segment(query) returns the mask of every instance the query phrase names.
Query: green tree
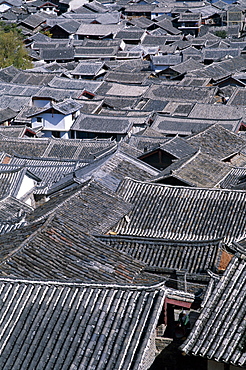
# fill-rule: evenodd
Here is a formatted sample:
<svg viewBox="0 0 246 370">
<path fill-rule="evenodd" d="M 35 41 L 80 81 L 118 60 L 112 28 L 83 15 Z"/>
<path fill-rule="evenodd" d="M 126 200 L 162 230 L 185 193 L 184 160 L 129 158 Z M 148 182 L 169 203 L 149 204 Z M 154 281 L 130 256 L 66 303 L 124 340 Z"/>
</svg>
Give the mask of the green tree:
<svg viewBox="0 0 246 370">
<path fill-rule="evenodd" d="M 18 68 L 25 69 L 33 67 L 29 57 L 29 56 L 23 42 L 22 36 L 19 30 L 13 26 L 14 27 L 5 26 L 5 24 L 1 22 L 0 27 L 0 67 L 3 68 L 12 65 Z"/>
<path fill-rule="evenodd" d="M 224 39 L 225 38 L 227 37 L 227 32 L 224 30 L 219 30 L 213 33 L 215 34 L 215 35 Z"/>
</svg>

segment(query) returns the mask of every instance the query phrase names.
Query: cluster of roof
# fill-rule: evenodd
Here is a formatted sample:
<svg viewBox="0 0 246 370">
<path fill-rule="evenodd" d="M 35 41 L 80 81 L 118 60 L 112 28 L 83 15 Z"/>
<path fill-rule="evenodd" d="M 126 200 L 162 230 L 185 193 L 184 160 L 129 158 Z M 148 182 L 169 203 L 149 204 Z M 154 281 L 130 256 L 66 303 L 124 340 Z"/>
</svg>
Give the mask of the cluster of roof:
<svg viewBox="0 0 246 370">
<path fill-rule="evenodd" d="M 181 349 L 184 353 L 239 367 L 246 367 L 245 333 L 246 225 L 246 126 L 245 91 L 246 73 L 244 15 L 246 7 L 241 1 L 235 4 L 198 2 L 145 1 L 94 1 L 82 4 L 74 0 L 23 2 L 19 0 L 6 0 L 0 4 L 0 18 L 8 23 L 16 22 L 25 36 L 25 43 L 33 62 L 33 69 L 23 71 L 12 66 L 0 69 L 0 270 L 0 337 L 1 369 L 149 369 L 156 356 L 155 337 L 158 324 L 170 326 L 168 311 L 170 307 L 191 308 L 201 293 L 203 300 L 199 317 Z"/>
</svg>

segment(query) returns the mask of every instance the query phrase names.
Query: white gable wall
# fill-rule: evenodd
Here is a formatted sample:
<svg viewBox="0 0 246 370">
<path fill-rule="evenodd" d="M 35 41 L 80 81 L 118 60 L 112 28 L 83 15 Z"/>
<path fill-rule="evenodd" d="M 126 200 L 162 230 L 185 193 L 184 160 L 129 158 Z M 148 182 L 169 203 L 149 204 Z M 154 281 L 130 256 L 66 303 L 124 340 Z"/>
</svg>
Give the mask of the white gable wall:
<svg viewBox="0 0 246 370">
<path fill-rule="evenodd" d="M 0 3 L 0 12 L 4 12 L 12 7 L 11 5 L 6 3 L 2 3 L 1 5 Z"/>
<path fill-rule="evenodd" d="M 32 128 L 34 128 L 42 126 L 44 130 L 57 131 L 69 131 L 73 123 L 72 114 L 67 115 L 65 116 L 61 114 L 55 113 L 41 113 L 40 116 L 32 118 Z M 39 122 L 38 117 L 42 117 L 42 122 Z"/>
<path fill-rule="evenodd" d="M 25 174 L 20 187 L 16 197 L 18 199 L 20 199 L 30 192 L 31 192 L 32 188 L 33 190 L 36 184 L 36 181 L 30 177 L 26 175 Z"/>
</svg>

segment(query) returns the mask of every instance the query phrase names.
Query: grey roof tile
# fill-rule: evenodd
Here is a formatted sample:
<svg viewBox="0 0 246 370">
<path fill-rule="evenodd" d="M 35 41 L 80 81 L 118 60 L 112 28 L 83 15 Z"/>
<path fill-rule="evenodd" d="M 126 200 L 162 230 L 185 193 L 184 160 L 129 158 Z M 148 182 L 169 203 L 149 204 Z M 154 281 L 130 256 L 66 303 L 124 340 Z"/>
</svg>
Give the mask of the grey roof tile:
<svg viewBox="0 0 246 370">
<path fill-rule="evenodd" d="M 88 132 L 99 133 L 109 133 L 124 134 L 128 133 L 134 123 L 128 118 L 106 116 L 92 115 L 88 115 L 80 114 L 72 126 L 71 130 Z"/>
<path fill-rule="evenodd" d="M 216 124 L 193 136 L 187 139 L 190 144 L 199 149 L 204 153 L 208 154 L 214 158 L 222 160 L 232 156 L 239 152 L 245 145 L 245 140 L 234 133 L 221 126 Z"/>
<path fill-rule="evenodd" d="M 2 335 L 5 344 L 2 348 L 2 363 L 6 370 L 12 368 L 21 363 L 23 369 L 29 366 L 33 368 L 61 368 L 65 369 L 74 368 L 114 369 L 122 370 L 126 368 L 138 369 L 144 362 L 146 351 L 150 344 L 160 313 L 160 308 L 163 304 L 166 293 L 165 288 L 138 286 L 131 287 L 83 284 L 51 283 L 19 280 L 1 279 L 1 297 L 4 303 L 1 307 L 2 327 Z M 11 317 L 9 315 L 11 309 L 13 319 L 11 327 L 7 323 Z"/>
<path fill-rule="evenodd" d="M 132 237 L 113 235 L 102 235 L 97 237 L 109 246 L 125 253 L 140 261 L 144 262 L 148 266 L 144 269 L 152 268 L 152 269 L 156 268 L 156 272 L 176 270 L 184 270 L 188 273 L 194 273 L 198 274 L 207 273 L 208 268 L 209 269 L 216 272 L 218 268 L 221 254 L 221 240 L 201 241 L 183 241 L 167 240 L 155 238 L 150 238 Z"/>
<path fill-rule="evenodd" d="M 245 226 L 246 220 L 244 217 L 245 209 L 244 205 L 245 199 L 245 192 L 241 191 L 237 191 L 216 189 L 204 189 L 183 187 L 167 186 L 141 182 L 125 179 L 119 187 L 118 193 L 124 200 L 132 203 L 134 207 L 128 214 L 127 221 L 124 217 L 113 229 L 119 235 L 143 236 L 182 240 L 199 240 L 220 238 L 224 238 L 224 242 L 229 242 L 245 234 Z"/>
<path fill-rule="evenodd" d="M 245 367 L 246 361 L 246 354 L 243 348 L 246 327 L 245 318 L 245 291 L 246 267 L 244 254 L 237 254 L 232 260 L 224 274 L 208 298 L 204 307 L 196 323 L 194 328 L 186 341 L 181 347 L 182 351 L 197 356 L 201 356 L 215 361 L 229 364 L 240 367 Z"/>
<path fill-rule="evenodd" d="M 194 186 L 202 188 L 209 188 L 218 187 L 219 182 L 226 176 L 231 172 L 231 166 L 223 162 L 214 159 L 210 156 L 198 152 L 198 153 L 183 159 L 175 162 L 168 167 L 164 170 L 156 177 L 155 181 L 168 184 L 177 182 L 189 186 Z"/>
<path fill-rule="evenodd" d="M 172 112 L 173 116 L 157 114 L 151 128 L 157 131 L 161 134 L 183 135 L 188 136 L 192 134 L 197 134 L 207 129 L 211 126 L 217 123 L 223 126 L 228 127 L 231 131 L 234 127 L 238 128 L 239 126 L 240 120 L 217 120 L 202 118 L 185 117 L 185 111 L 188 110 L 188 114 L 191 109 L 191 106 L 186 107 L 182 105 L 174 108 L 176 109 Z M 169 106 L 165 106 L 165 110 L 167 110 Z M 200 148 L 196 145 L 197 149 Z M 183 114 L 183 117 L 179 115 Z M 201 149 L 203 146 L 201 144 Z"/>
<path fill-rule="evenodd" d="M 97 183 L 93 182 L 84 185 L 81 189 L 76 188 L 65 191 L 52 196 L 49 201 L 45 203 L 41 206 L 35 209 L 32 215 L 29 216 L 27 221 L 31 222 L 35 220 L 40 219 L 54 212 L 62 217 L 66 217 L 81 227 L 83 231 L 98 234 L 105 233 L 113 227 L 124 215 L 128 213 L 132 206 L 107 188 Z"/>
<path fill-rule="evenodd" d="M 163 84 L 159 86 L 151 86 L 148 91 L 144 94 L 144 97 L 155 99 L 158 98 L 164 100 L 184 102 L 184 101 L 191 102 L 198 102 L 205 103 L 203 102 L 209 103 L 213 101 L 214 96 L 217 92 L 217 88 L 213 87 L 208 88 L 208 87 L 195 88 L 193 87 L 178 86 L 168 85 Z"/>
<path fill-rule="evenodd" d="M 71 220 L 67 220 L 66 218 L 53 216 L 26 238 L 18 243 L 15 239 L 19 240 L 19 237 L 15 232 L 11 243 L 7 234 L 7 240 L 12 246 L 12 251 L 8 243 L 8 250 L 9 254 L 6 253 L 0 264 L 0 274 L 22 278 L 47 279 L 64 281 L 65 280 L 87 282 L 105 282 L 132 283 L 136 275 L 140 274 L 144 264 L 115 250 L 113 251 L 103 243 L 84 233 L 79 226 Z M 1 245 L 4 246 L 5 242 L 5 234 L 1 239 Z M 28 263 L 24 262 L 28 259 Z"/>
<path fill-rule="evenodd" d="M 67 47 L 62 48 L 55 48 L 41 49 L 40 52 L 40 58 L 46 61 L 53 61 L 57 60 L 66 61 L 74 60 L 75 53 L 73 48 L 71 47 Z"/>
</svg>

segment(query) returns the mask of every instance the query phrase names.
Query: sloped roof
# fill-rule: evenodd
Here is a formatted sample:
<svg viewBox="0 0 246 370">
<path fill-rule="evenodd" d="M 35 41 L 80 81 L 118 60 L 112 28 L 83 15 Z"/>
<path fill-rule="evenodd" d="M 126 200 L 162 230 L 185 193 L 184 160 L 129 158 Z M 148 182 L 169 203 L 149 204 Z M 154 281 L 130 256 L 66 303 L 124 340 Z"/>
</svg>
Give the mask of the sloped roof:
<svg viewBox="0 0 246 370">
<path fill-rule="evenodd" d="M 26 174 L 27 170 L 23 168 L 21 168 L 11 169 L 7 167 L 4 171 L 0 166 L 0 199 L 6 198 L 7 196 L 11 196 L 16 197 L 19 189 L 22 183 L 24 175 Z"/>
<path fill-rule="evenodd" d="M 189 72 L 195 70 L 199 70 L 203 68 L 203 65 L 200 63 L 196 61 L 191 58 L 181 63 L 171 67 L 171 69 L 181 74 Z"/>
<path fill-rule="evenodd" d="M 11 163 L 7 165 L 0 164 L 0 171 L 5 170 L 15 169 L 23 166 L 36 176 L 41 180 L 37 185 L 34 190 L 34 194 L 46 194 L 49 189 L 54 183 L 58 181 L 66 175 L 74 171 L 77 167 L 81 167 L 86 164 L 86 163 L 69 160 L 65 161 L 66 160 L 42 159 L 43 158 L 37 159 L 19 158 L 15 157 L 11 159 Z"/>
<path fill-rule="evenodd" d="M 68 20 L 64 19 L 64 21 L 54 25 L 50 29 L 51 34 L 53 29 L 54 28 L 58 27 L 70 34 L 74 34 L 78 29 L 80 27 L 80 23 L 75 20 L 76 19 L 70 20 Z"/>
<path fill-rule="evenodd" d="M 72 99 L 68 99 L 61 102 L 54 104 L 49 104 L 49 106 L 41 109 L 39 111 L 32 114 L 28 117 L 34 117 L 40 114 L 51 110 L 56 111 L 64 115 L 68 115 L 73 113 L 76 112 L 82 108 L 83 104 Z"/>
<path fill-rule="evenodd" d="M 1 109 L 0 112 L 0 123 L 2 123 L 8 120 L 9 120 L 13 119 L 16 115 L 16 112 L 14 111 L 10 108 L 4 108 L 6 109 Z M 3 129 L 4 132 L 3 126 L 2 128 L 1 126 L 0 131 Z M 14 131 L 13 126 L 12 129 Z M 17 130 L 18 132 L 18 127 Z M 14 132 L 13 133 L 14 136 Z"/>
<path fill-rule="evenodd" d="M 32 98 L 49 98 L 53 100 L 60 101 L 71 98 L 78 99 L 79 99 L 84 89 L 81 90 L 77 88 L 78 89 L 66 88 L 66 89 L 55 87 L 54 87 L 45 86 L 41 88 L 40 87 L 38 92 L 34 94 L 33 94 Z"/>
<path fill-rule="evenodd" d="M 228 119 L 233 119 L 238 120 L 245 117 L 245 111 L 244 107 L 240 106 L 227 105 L 221 104 L 208 104 L 201 102 L 202 103 L 197 103 L 193 106 L 189 115 L 189 117 L 200 118 L 205 118 L 219 120 L 223 117 L 225 117 Z"/>
<path fill-rule="evenodd" d="M 22 137 L 25 135 L 26 131 L 31 130 L 29 131 L 35 133 L 30 128 L 24 125 L 12 125 L 14 126 L 9 125 L 11 126 L 0 126 L 0 135 L 7 137 L 21 138 Z M 0 112 L 0 117 L 1 115 L 1 110 Z M 16 112 L 15 115 L 16 117 Z"/>
<path fill-rule="evenodd" d="M 156 177 L 155 181 L 160 181 L 163 183 L 169 179 L 174 178 L 189 186 L 196 186 L 202 188 L 211 188 L 217 186 L 220 181 L 227 175 L 231 172 L 231 166 L 225 163 L 212 158 L 212 157 L 199 152 L 198 153 L 180 161 L 176 161 L 164 170 Z"/>
<path fill-rule="evenodd" d="M 245 234 L 246 219 L 245 216 L 246 211 L 245 206 L 246 194 L 242 191 L 238 191 L 215 189 L 205 189 L 160 185 L 134 181 L 126 178 L 121 184 L 117 193 L 125 200 L 132 203 L 134 207 L 128 214 L 127 221 L 124 217 L 113 229 L 118 235 L 129 235 L 181 240 L 205 240 L 219 238 L 223 238 L 226 243 Z"/>
<path fill-rule="evenodd" d="M 62 77 L 55 76 L 49 83 L 49 87 L 61 89 L 71 90 L 71 94 L 74 90 L 80 90 L 82 94 L 85 90 L 89 92 L 95 93 L 98 88 L 102 85 L 102 82 L 92 81 L 85 79 L 79 79 L 79 80 Z M 73 73 L 73 71 L 70 72 Z"/>
<path fill-rule="evenodd" d="M 140 72 L 133 75 L 132 72 L 125 72 L 109 71 L 106 75 L 104 79 L 105 81 L 112 82 L 122 83 L 133 84 L 143 84 L 147 79 L 150 76 L 151 72 Z"/>
<path fill-rule="evenodd" d="M 232 168 L 228 175 L 219 183 L 220 187 L 226 189 L 235 189 L 242 190 L 245 188 L 246 172 L 246 168 Z"/>
<path fill-rule="evenodd" d="M 102 155 L 105 151 L 109 151 L 115 147 L 115 142 L 108 139 L 87 139 L 83 140 L 75 139 L 68 140 L 60 139 L 53 139 L 41 138 L 43 139 L 20 138 L 0 137 L 0 150 L 12 155 L 17 155 L 29 158 L 37 158 L 42 157 L 46 158 L 71 159 L 91 159 L 95 156 Z"/>
<path fill-rule="evenodd" d="M 9 154 L 14 154 L 25 155 L 29 157 L 35 156 L 34 157 L 42 156 L 42 155 L 49 144 L 49 140 L 45 139 L 41 139 L 13 138 L 2 137 L 1 139 L 0 137 L 0 150 L 5 152 Z"/>
<path fill-rule="evenodd" d="M 240 121 L 238 120 L 217 120 L 202 118 L 176 116 L 172 116 L 157 114 L 151 128 L 154 129 L 162 134 L 170 134 L 175 135 L 179 134 L 188 136 L 189 135 L 198 133 L 202 132 L 207 129 L 211 126 L 217 123 L 224 126 L 230 128 L 228 129 L 233 129 L 234 127 L 238 128 Z M 189 111 L 192 107 L 182 107 L 181 105 L 180 110 L 184 115 L 184 110 L 188 108 Z M 178 111 L 178 107 L 176 107 L 175 111 L 172 113 L 177 115 Z M 199 149 L 199 146 L 195 145 L 196 148 Z M 188 139 L 192 142 L 193 144 L 192 139 Z M 167 105 L 165 109 L 169 108 Z M 203 146 L 201 144 L 201 149 Z"/>
<path fill-rule="evenodd" d="M 220 125 L 215 124 L 209 127 L 203 131 L 187 139 L 190 144 L 199 149 L 204 153 L 208 154 L 214 158 L 222 160 L 227 158 L 239 152 L 245 146 L 246 142 L 243 138 L 232 132 L 228 130 Z"/>
<path fill-rule="evenodd" d="M 165 36 L 156 36 L 148 34 L 146 34 L 143 39 L 142 44 L 143 45 L 160 46 L 165 44 L 167 37 Z"/>
<path fill-rule="evenodd" d="M 184 270 L 191 274 L 194 273 L 198 274 L 207 273 L 207 270 L 217 271 L 219 265 L 221 253 L 221 240 L 201 241 L 183 241 L 167 240 L 155 238 L 148 238 L 120 236 L 116 235 L 103 235 L 98 238 L 112 248 L 126 253 L 136 259 L 143 262 L 148 266 L 144 269 L 152 268 L 152 271 L 158 272 L 176 270 Z"/>
<path fill-rule="evenodd" d="M 204 60 L 210 60 L 217 61 L 221 60 L 226 57 L 236 57 L 240 55 L 240 49 L 238 48 L 224 48 L 226 49 L 219 48 L 221 49 L 213 48 L 207 48 L 203 49 Z"/>
<path fill-rule="evenodd" d="M 23 84 L 39 86 L 46 85 L 54 78 L 54 74 L 52 73 L 37 73 L 21 71 L 13 78 L 12 83 L 17 84 Z"/>
<path fill-rule="evenodd" d="M 10 369 L 21 363 L 23 368 L 29 365 L 33 368 L 48 366 L 48 368 L 60 367 L 64 369 L 75 368 L 115 369 L 122 370 L 128 368 L 138 370 L 146 358 L 146 350 L 150 345 L 152 336 L 155 330 L 166 293 L 165 289 L 158 286 L 149 287 L 141 286 L 98 285 L 54 282 L 14 280 L 1 278 L 1 299 L 4 303 L 0 309 L 2 320 L 1 332 L 3 340 L 1 342 L 1 360 L 4 367 Z M 10 311 L 12 315 L 12 325 L 8 325 Z"/>
<path fill-rule="evenodd" d="M 80 190 L 77 183 L 77 188 L 66 191 L 62 194 L 51 197 L 49 201 L 45 203 L 41 206 L 36 208 L 34 212 L 28 217 L 28 222 L 40 219 L 50 214 L 55 212 L 56 214 L 71 220 L 76 224 L 80 226 L 82 231 L 97 234 L 105 233 L 109 230 L 123 217 L 127 214 L 132 207 L 130 203 L 126 202 L 116 194 L 100 184 L 93 181 L 83 186 Z"/>
<path fill-rule="evenodd" d="M 121 30 L 120 29 L 118 33 L 117 31 L 116 38 L 122 39 L 120 40 L 125 40 L 129 41 L 134 40 L 140 40 L 144 33 L 144 30 L 141 29 L 136 27 L 131 27 Z"/>
<path fill-rule="evenodd" d="M 163 20 L 156 22 L 157 26 L 163 29 L 168 33 L 172 35 L 177 35 L 181 33 L 182 32 L 178 29 L 174 27 L 173 26 L 171 20 L 167 19 L 163 19 Z"/>
<path fill-rule="evenodd" d="M 137 148 L 137 149 L 142 151 L 142 153 L 149 151 L 153 149 L 153 150 L 157 148 L 163 143 L 164 143 L 170 139 L 164 136 L 161 136 L 161 134 L 149 128 L 147 128 L 142 135 L 135 135 L 133 134 L 128 140 L 129 144 Z"/>
<path fill-rule="evenodd" d="M 133 123 L 129 118 L 125 117 L 100 116 L 98 115 L 88 115 L 80 114 L 75 121 L 70 130 L 81 131 L 99 133 L 101 132 L 106 133 L 110 133 L 125 134 L 129 132 L 133 124 Z"/>
<path fill-rule="evenodd" d="M 162 100 L 176 101 L 180 101 L 199 102 L 204 103 L 204 102 L 208 103 L 212 102 L 213 98 L 217 91 L 217 87 L 202 87 L 198 88 L 182 86 L 177 86 L 161 84 L 163 85 L 151 86 L 148 91 L 147 90 L 143 97 L 151 98 L 153 99 L 157 97 Z"/>
<path fill-rule="evenodd" d="M 185 343 L 181 346 L 181 350 L 185 353 L 204 357 L 218 362 L 222 362 L 236 366 L 245 367 L 246 363 L 245 340 L 246 324 L 245 320 L 246 310 L 245 302 L 246 270 L 245 255 L 238 253 L 231 261 L 223 276 L 219 281 L 216 286 L 211 292 L 205 303 L 200 315 L 194 327 Z"/>
<path fill-rule="evenodd" d="M 11 82 L 15 75 L 19 73 L 19 70 L 13 66 L 11 64 L 11 66 L 4 68 L 3 67 L 0 71 L 0 80 L 3 81 L 7 82 Z"/>
<path fill-rule="evenodd" d="M 78 58 L 85 58 L 89 59 L 92 58 L 109 57 L 109 58 L 114 56 L 117 54 L 119 47 L 117 46 L 100 47 L 99 45 L 97 46 L 90 47 L 84 46 L 76 46 L 75 49 L 75 57 Z"/>
<path fill-rule="evenodd" d="M 237 88 L 230 98 L 228 102 L 228 105 L 237 106 L 245 106 L 245 101 L 246 95 L 244 89 L 245 88 Z"/>
<path fill-rule="evenodd" d="M 79 169 L 75 172 L 75 176 L 82 181 L 83 180 L 87 180 L 93 177 L 97 182 L 108 188 L 113 191 L 116 191 L 118 187 L 122 180 L 126 177 L 130 177 L 134 179 L 141 180 L 149 180 L 153 178 L 159 174 L 159 171 L 147 164 L 129 155 L 118 150 L 118 151 L 104 158 L 94 162 L 83 168 Z"/>
<path fill-rule="evenodd" d="M 40 14 L 31 14 L 19 23 L 25 26 L 26 25 L 31 28 L 34 29 L 39 26 L 43 23 L 45 22 L 45 16 Z"/>
<path fill-rule="evenodd" d="M 33 208 L 25 203 L 11 196 L 6 197 L 0 200 L 0 234 L 6 233 L 19 228 L 25 223 L 25 216 L 33 211 Z"/>
<path fill-rule="evenodd" d="M 182 158 L 186 156 L 191 155 L 195 153 L 196 149 L 191 145 L 184 139 L 178 136 L 175 136 L 175 137 L 160 145 L 160 149 L 172 155 L 178 159 Z"/>
<path fill-rule="evenodd" d="M 132 283 L 135 277 L 140 273 L 143 268 L 143 264 L 136 261 L 120 252 L 114 251 L 98 240 L 84 233 L 76 223 L 63 217 L 51 216 L 40 228 L 36 230 L 18 245 L 14 238 L 20 237 L 14 233 L 12 243 L 7 236 L 8 244 L 8 252 L 2 260 L 0 264 L 0 275 L 22 278 L 34 278 L 66 281 L 64 280 L 87 282 L 105 282 Z M 1 238 L 1 246 L 4 248 L 5 241 L 4 234 Z M 9 245 L 12 244 L 12 251 Z"/>
<path fill-rule="evenodd" d="M 181 63 L 182 59 L 181 55 L 177 54 L 167 54 L 169 55 L 164 55 L 152 56 L 151 59 L 152 62 L 156 67 L 161 66 L 173 66 Z"/>
<path fill-rule="evenodd" d="M 41 59 L 48 61 L 53 60 L 73 60 L 74 58 L 74 49 L 71 47 L 65 47 L 61 48 L 57 48 L 41 49 L 40 51 L 40 55 Z"/>
<path fill-rule="evenodd" d="M 116 34 L 117 32 L 120 28 L 118 25 L 113 25 L 91 24 L 81 24 L 77 30 L 76 33 L 77 35 L 92 36 L 102 37 L 106 36 L 110 34 Z"/>
<path fill-rule="evenodd" d="M 80 62 L 72 72 L 71 70 L 71 74 L 74 75 L 79 75 L 94 76 L 98 74 L 100 70 L 104 67 L 104 62 L 96 62 L 98 63 L 92 62 Z"/>
</svg>

